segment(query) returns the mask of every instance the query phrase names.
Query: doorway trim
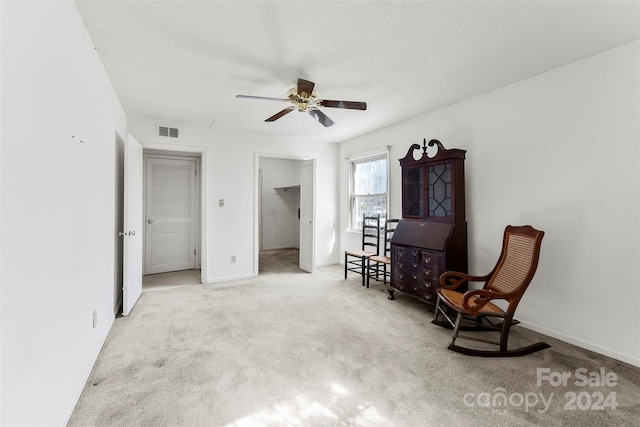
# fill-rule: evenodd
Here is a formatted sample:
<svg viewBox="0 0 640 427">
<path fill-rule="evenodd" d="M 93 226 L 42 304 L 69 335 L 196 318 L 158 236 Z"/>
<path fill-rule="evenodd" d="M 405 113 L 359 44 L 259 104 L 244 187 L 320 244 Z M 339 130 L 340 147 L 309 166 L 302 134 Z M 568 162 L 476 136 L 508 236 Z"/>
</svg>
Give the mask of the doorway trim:
<svg viewBox="0 0 640 427">
<path fill-rule="evenodd" d="M 259 276 L 259 261 L 260 239 L 261 228 L 260 227 L 260 187 L 260 158 L 271 159 L 305 161 L 313 158 L 309 156 L 300 156 L 272 153 L 255 152 L 254 155 L 254 233 L 254 267 L 253 276 Z"/>
<path fill-rule="evenodd" d="M 160 143 L 142 142 L 145 155 L 150 151 L 154 154 L 172 156 L 195 157 L 194 154 L 200 154 L 200 159 L 199 172 L 200 176 L 199 183 L 200 211 L 200 223 L 199 244 L 198 242 L 201 274 L 200 279 L 200 283 L 208 283 L 207 246 L 208 241 L 207 237 L 208 223 L 208 216 L 206 211 L 208 204 L 207 182 L 208 170 L 208 151 L 206 147 L 199 147 L 176 145 Z"/>
</svg>

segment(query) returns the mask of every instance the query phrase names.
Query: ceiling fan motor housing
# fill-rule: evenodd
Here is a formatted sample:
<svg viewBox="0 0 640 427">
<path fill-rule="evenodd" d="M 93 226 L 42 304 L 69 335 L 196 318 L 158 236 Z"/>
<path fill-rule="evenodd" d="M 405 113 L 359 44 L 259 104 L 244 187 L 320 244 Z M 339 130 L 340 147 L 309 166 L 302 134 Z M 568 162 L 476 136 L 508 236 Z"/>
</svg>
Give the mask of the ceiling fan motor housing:
<svg viewBox="0 0 640 427">
<path fill-rule="evenodd" d="M 293 87 L 288 92 L 288 97 L 291 103 L 295 105 L 298 111 L 302 112 L 306 112 L 310 110 L 317 109 L 318 105 L 318 94 L 316 90 L 313 90 L 311 94 L 303 92 L 299 94 L 298 91 L 298 87 Z"/>
</svg>

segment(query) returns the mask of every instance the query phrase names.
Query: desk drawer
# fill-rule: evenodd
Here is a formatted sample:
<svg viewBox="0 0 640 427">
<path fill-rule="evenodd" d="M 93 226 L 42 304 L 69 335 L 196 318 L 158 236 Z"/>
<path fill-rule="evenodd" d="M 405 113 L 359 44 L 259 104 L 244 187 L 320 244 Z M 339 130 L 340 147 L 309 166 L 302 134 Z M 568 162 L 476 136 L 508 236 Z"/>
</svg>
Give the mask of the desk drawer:
<svg viewBox="0 0 640 427">
<path fill-rule="evenodd" d="M 438 252 L 433 252 L 425 250 L 419 250 L 420 261 L 423 267 L 427 268 L 431 267 L 435 268 L 444 269 L 446 264 L 445 261 L 445 257 L 442 253 Z"/>
<path fill-rule="evenodd" d="M 393 287 L 405 293 L 410 294 L 415 296 L 419 299 L 426 302 L 431 304 L 435 304 L 436 298 L 435 288 L 426 288 L 417 282 L 405 280 L 396 279 L 392 281 L 392 287 Z"/>
<path fill-rule="evenodd" d="M 422 279 L 416 271 L 403 271 L 393 270 L 393 276 L 397 281 L 409 284 L 413 287 L 413 286 L 417 286 L 424 287 L 422 284 Z"/>
<path fill-rule="evenodd" d="M 393 246 L 393 252 L 392 256 L 397 262 L 410 263 L 418 263 L 419 249 L 401 246 Z"/>
<path fill-rule="evenodd" d="M 420 263 L 416 261 L 399 260 L 393 262 L 393 268 L 400 272 L 411 273 L 416 273 L 420 272 Z"/>
<path fill-rule="evenodd" d="M 424 287 L 420 281 L 413 280 L 411 277 L 407 278 L 402 278 L 396 277 L 392 284 L 396 288 L 405 292 L 412 293 L 417 295 L 421 295 L 428 291 L 428 289 Z"/>
<path fill-rule="evenodd" d="M 444 268 L 436 267 L 423 267 L 421 270 L 421 275 L 424 286 L 428 288 L 430 285 L 434 287 L 439 286 L 439 279 L 440 275 L 446 271 Z"/>
</svg>

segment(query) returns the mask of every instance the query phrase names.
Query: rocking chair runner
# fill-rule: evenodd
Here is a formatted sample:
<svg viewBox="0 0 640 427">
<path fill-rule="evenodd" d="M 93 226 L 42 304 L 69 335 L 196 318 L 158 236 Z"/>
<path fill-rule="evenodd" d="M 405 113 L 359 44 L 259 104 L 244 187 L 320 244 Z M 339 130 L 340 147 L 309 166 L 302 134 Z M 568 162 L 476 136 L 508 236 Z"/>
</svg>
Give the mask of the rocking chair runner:
<svg viewBox="0 0 640 427">
<path fill-rule="evenodd" d="M 513 317 L 518 304 L 534 275 L 537 268 L 541 243 L 544 233 L 529 226 L 508 226 L 505 230 L 501 255 L 494 269 L 485 276 L 472 276 L 457 272 L 445 272 L 440 277 L 440 286 L 437 290 L 436 315 L 432 323 L 442 326 L 453 326 L 453 337 L 448 349 L 473 356 L 521 356 L 550 347 L 546 342 L 540 342 L 520 349 L 508 350 L 507 344 L 510 327 L 518 323 Z M 500 341 L 492 341 L 458 333 L 463 328 L 467 330 L 496 330 L 500 332 Z M 498 345 L 500 350 L 481 350 L 458 346 L 455 343 L 458 338 L 473 340 Z M 467 281 L 485 282 L 482 289 L 470 290 L 463 294 L 454 290 Z M 505 300 L 508 307 L 504 310 L 491 302 L 494 300 Z M 497 324 L 491 323 L 490 318 L 502 318 L 502 322 Z M 452 310 L 457 313 L 454 321 L 449 314 Z M 439 319 L 440 315 L 444 316 L 445 321 Z"/>
</svg>

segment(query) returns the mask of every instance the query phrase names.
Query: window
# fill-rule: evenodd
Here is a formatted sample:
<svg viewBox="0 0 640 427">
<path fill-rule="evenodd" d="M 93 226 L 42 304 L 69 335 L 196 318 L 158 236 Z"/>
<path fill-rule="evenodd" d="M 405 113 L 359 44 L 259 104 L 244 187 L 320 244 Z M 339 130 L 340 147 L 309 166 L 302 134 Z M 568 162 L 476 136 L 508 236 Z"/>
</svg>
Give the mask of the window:
<svg viewBox="0 0 640 427">
<path fill-rule="evenodd" d="M 358 230 L 362 229 L 363 214 L 377 214 L 386 215 L 387 207 L 388 159 L 387 150 L 383 152 L 378 151 L 378 154 L 351 160 L 350 180 L 351 184 L 350 193 L 350 229 L 354 230 Z"/>
</svg>

